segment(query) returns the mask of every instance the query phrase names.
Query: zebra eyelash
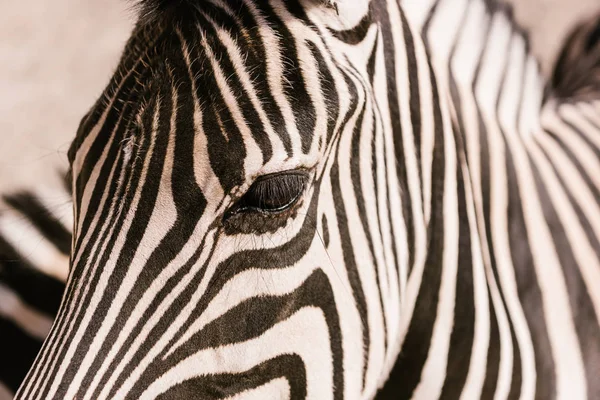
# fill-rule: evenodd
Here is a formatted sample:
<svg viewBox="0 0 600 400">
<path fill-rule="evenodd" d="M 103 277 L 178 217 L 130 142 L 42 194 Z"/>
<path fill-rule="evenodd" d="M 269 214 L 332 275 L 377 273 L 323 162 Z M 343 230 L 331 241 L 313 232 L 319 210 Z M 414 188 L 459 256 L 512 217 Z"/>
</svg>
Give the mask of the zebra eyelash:
<svg viewBox="0 0 600 400">
<path fill-rule="evenodd" d="M 225 215 L 226 219 L 231 216 L 242 213 L 257 213 L 265 215 L 277 215 L 289 209 L 298 202 L 305 190 L 309 177 L 307 171 L 285 171 L 279 173 L 271 174 L 259 177 L 248 189 L 234 204 Z"/>
</svg>

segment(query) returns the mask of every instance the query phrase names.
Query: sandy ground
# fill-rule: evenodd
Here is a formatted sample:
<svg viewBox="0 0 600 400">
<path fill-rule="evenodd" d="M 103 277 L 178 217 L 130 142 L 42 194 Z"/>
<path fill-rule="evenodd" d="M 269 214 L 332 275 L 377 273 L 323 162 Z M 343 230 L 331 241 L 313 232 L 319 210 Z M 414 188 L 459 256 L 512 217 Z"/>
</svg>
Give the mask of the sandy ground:
<svg viewBox="0 0 600 400">
<path fill-rule="evenodd" d="M 132 24 L 133 14 L 125 0 L 22 0 L 0 2 L 0 192 L 35 182 L 57 180 L 57 165 L 66 169 L 66 151 L 82 116 L 93 103 L 109 79 Z M 513 0 L 516 18 L 530 30 L 534 50 L 540 57 L 544 69 L 548 71 L 566 30 L 577 20 L 600 10 L 600 0 Z"/>
</svg>

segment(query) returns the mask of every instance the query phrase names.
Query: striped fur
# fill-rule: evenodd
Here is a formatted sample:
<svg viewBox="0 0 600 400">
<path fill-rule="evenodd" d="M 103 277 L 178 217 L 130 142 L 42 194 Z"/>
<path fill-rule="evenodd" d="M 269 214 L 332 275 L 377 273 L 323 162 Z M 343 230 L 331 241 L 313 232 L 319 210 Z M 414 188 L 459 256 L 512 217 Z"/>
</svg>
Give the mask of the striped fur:
<svg viewBox="0 0 600 400">
<path fill-rule="evenodd" d="M 600 367 L 599 282 L 600 230 L 599 195 L 600 105 L 588 89 L 580 99 L 581 81 L 571 95 L 545 88 L 523 33 L 514 27 L 509 11 L 483 0 L 395 1 L 371 0 L 368 8 L 341 0 L 335 8 L 315 1 L 208 0 L 168 6 L 141 20 L 125 50 L 118 71 L 99 101 L 84 119 L 71 149 L 75 217 L 71 269 L 66 291 L 53 328 L 16 398 L 26 399 L 169 398 L 373 398 L 378 391 L 381 398 L 598 398 L 600 386 L 595 378 Z M 310 177 L 299 199 L 291 208 L 278 213 L 232 212 L 260 176 L 295 171 Z M 579 63 L 577 57 L 562 57 L 565 64 Z"/>
<path fill-rule="evenodd" d="M 2 198 L 0 212 L 0 353 L 2 357 L 0 364 L 0 399 L 4 400 L 12 398 L 24 378 L 49 331 L 59 306 L 68 272 L 68 258 L 71 240 L 72 213 L 71 209 L 70 194 L 60 187 L 55 188 L 39 187 L 35 191 L 6 195 Z"/>
</svg>

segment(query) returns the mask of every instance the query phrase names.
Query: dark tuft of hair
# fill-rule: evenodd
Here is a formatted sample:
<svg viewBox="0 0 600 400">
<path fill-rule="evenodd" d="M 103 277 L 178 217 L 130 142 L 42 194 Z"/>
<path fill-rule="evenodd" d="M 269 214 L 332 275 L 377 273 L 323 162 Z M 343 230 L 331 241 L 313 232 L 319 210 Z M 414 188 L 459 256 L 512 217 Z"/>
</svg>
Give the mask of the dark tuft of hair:
<svg viewBox="0 0 600 400">
<path fill-rule="evenodd" d="M 166 17 L 178 17 L 183 18 L 189 14 L 185 11 L 189 11 L 195 5 L 205 0 L 129 0 L 134 4 L 138 17 L 141 22 L 146 22 L 155 20 Z M 311 0 L 314 6 L 330 8 L 338 12 L 338 8 L 339 0 Z M 351 1 L 355 0 L 346 0 Z"/>
<path fill-rule="evenodd" d="M 563 99 L 576 98 L 596 99 L 600 98 L 600 14 L 577 26 L 565 42 L 561 53 L 556 63 L 552 78 L 552 83 L 555 96 Z"/>
<path fill-rule="evenodd" d="M 154 21 L 167 16 L 173 17 L 178 15 L 183 16 L 185 15 L 185 10 L 189 10 L 195 4 L 203 0 L 132 0 L 133 6 L 137 13 L 139 21 L 144 22 Z"/>
</svg>

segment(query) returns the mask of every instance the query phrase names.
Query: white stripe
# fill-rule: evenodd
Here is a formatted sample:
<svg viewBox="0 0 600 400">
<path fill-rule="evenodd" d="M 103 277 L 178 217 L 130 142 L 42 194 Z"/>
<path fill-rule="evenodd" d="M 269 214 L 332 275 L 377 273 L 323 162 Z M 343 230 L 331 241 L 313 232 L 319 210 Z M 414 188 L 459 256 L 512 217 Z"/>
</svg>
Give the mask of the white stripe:
<svg viewBox="0 0 600 400">
<path fill-rule="evenodd" d="M 52 325 L 53 320 L 52 317 L 45 315 L 22 301 L 17 294 L 0 282 L 0 316 L 11 320 L 23 330 L 33 337 L 41 340 L 45 339 Z"/>
<path fill-rule="evenodd" d="M 350 234 L 350 238 L 355 257 L 367 307 L 366 313 L 368 318 L 366 329 L 369 329 L 369 337 L 371 338 L 368 349 L 364 349 L 367 353 L 367 371 L 364 385 L 366 394 L 374 390 L 377 386 L 385 358 L 384 340 L 383 335 L 384 314 L 379 301 L 379 288 L 376 284 L 375 270 L 376 266 L 375 261 L 369 251 L 367 234 L 364 230 L 359 218 L 348 218 L 347 227 Z M 358 204 L 352 183 L 353 179 L 350 166 L 353 158 L 359 155 L 352 155 L 351 149 L 353 132 L 355 128 L 359 114 L 366 105 L 365 92 L 358 89 L 357 108 L 343 129 L 337 150 L 339 166 L 339 185 L 344 197 L 343 205 L 347 216 L 359 216 Z M 349 73 L 349 77 L 357 88 L 362 88 L 354 75 Z M 342 240 L 337 238 L 337 231 L 331 237 L 331 243 L 336 239 L 339 244 Z M 343 260 L 341 249 L 334 250 L 339 252 L 338 259 Z M 369 268 L 360 268 L 360 265 L 367 265 Z M 331 199 L 332 204 L 337 199 Z"/>
<path fill-rule="evenodd" d="M 431 9 L 437 1 L 435 0 L 401 0 L 401 5 L 402 9 L 410 23 L 416 30 L 421 31 L 422 28 Z M 397 3 L 394 1 L 388 1 L 388 3 Z"/>
<path fill-rule="evenodd" d="M 269 88 L 272 95 L 283 115 L 287 131 L 290 137 L 294 154 L 301 154 L 301 145 L 300 138 L 292 108 L 285 93 L 282 82 L 284 67 L 281 58 L 281 49 L 279 45 L 280 40 L 276 34 L 261 14 L 251 0 L 244 0 L 245 5 L 247 6 L 256 22 L 259 27 L 259 33 L 264 45 L 265 49 L 266 58 L 265 62 L 267 67 L 266 77 L 269 83 Z"/>
<path fill-rule="evenodd" d="M 390 119 L 388 98 L 387 73 L 385 66 L 384 40 L 379 40 L 373 82 L 373 90 L 375 98 L 380 99 L 377 110 L 378 123 L 377 128 L 382 137 L 378 142 L 379 149 L 378 162 L 380 169 L 378 173 L 380 193 L 379 216 L 382 225 L 383 239 L 383 248 L 385 252 L 386 266 L 386 272 L 389 277 L 389 290 L 387 299 L 388 307 L 388 312 L 386 316 L 386 323 L 388 339 L 388 347 L 386 357 L 386 370 L 380 376 L 380 385 L 387 376 L 394 364 L 400 350 L 395 344 L 399 333 L 401 313 L 400 304 L 400 294 L 405 290 L 408 258 L 407 239 L 402 210 L 396 165 L 397 161 L 394 153 L 393 134 L 392 125 Z M 397 258 L 394 260 L 393 249 Z M 389 209 L 386 200 L 389 200 Z"/>
<path fill-rule="evenodd" d="M 560 145 L 551 137 L 545 132 L 540 130 L 535 136 L 535 140 L 541 145 L 549 155 L 553 164 L 559 166 L 556 170 L 563 180 L 568 189 L 569 193 L 577 193 L 573 197 L 586 217 L 596 237 L 600 238 L 600 208 L 597 200 L 581 174 Z"/>
<path fill-rule="evenodd" d="M 495 109 L 495 101 L 500 88 L 501 68 L 505 63 L 506 52 L 509 42 L 511 25 L 504 16 L 496 14 L 492 20 L 489 37 L 481 63 L 481 67 L 475 91 L 476 98 L 486 125 L 490 152 L 491 206 L 491 214 L 490 218 L 493 227 L 499 225 L 506 215 L 506 197 L 498 194 L 506 190 L 506 181 L 504 161 L 504 145 L 501 138 L 501 133 L 497 131 Z M 494 296 L 494 292 L 492 288 L 494 308 L 497 314 L 500 337 L 500 362 L 496 388 L 495 399 L 503 399 L 507 397 L 510 390 L 513 365 L 513 346 L 509 327 L 510 321 L 504 320 L 506 314 L 499 295 Z M 499 270 L 509 268 L 510 255 L 508 250 L 504 253 L 499 250 L 496 254 Z M 499 247 L 497 232 L 503 228 L 492 228 L 494 248 Z"/>
<path fill-rule="evenodd" d="M 582 399 L 586 397 L 585 371 L 581 357 L 578 340 L 573 323 L 573 316 L 571 312 L 569 298 L 562 270 L 552 238 L 551 232 L 543 214 L 543 209 L 536 188 L 535 182 L 527 154 L 517 136 L 513 134 L 506 134 L 508 149 L 512 154 L 521 198 L 528 240 L 532 254 L 537 278 L 542 293 L 543 307 L 556 370 L 557 398 L 562 399 Z"/>
<path fill-rule="evenodd" d="M 398 339 L 398 347 L 402 344 L 410 323 L 422 277 L 425 264 L 427 241 L 423 206 L 420 195 L 422 190 L 419 178 L 413 134 L 402 134 L 405 160 L 398 160 L 405 163 L 406 167 L 411 206 L 413 214 L 413 220 L 415 247 L 414 264 L 407 282 L 406 291 L 402 295 L 403 310 L 401 330 Z M 408 73 L 409 69 L 402 26 L 403 25 L 396 2 L 390 1 L 388 5 L 388 10 L 393 39 L 396 44 L 396 79 L 397 85 L 396 90 L 399 96 L 399 113 L 402 132 L 413 133 L 415 127 L 412 126 L 409 96 L 401 96 L 402 93 L 409 93 L 410 88 Z M 429 79 L 429 73 L 427 60 L 422 43 L 418 40 L 419 36 L 409 24 L 408 27 L 414 40 L 418 71 L 420 79 Z M 426 119 L 432 116 L 421 116 Z"/>
<path fill-rule="evenodd" d="M 282 354 L 296 354 L 301 357 L 306 368 L 307 390 L 307 400 L 326 400 L 334 398 L 331 389 L 333 385 L 332 357 L 329 341 L 327 324 L 321 310 L 313 307 L 308 307 L 298 311 L 292 316 L 278 324 L 257 338 L 241 343 L 203 350 L 182 361 L 151 384 L 141 396 L 139 400 L 146 400 L 153 399 L 175 385 L 193 377 L 223 373 L 241 373 L 260 363 Z M 132 387 L 126 384 L 115 394 L 115 398 L 124 398 Z M 270 395 L 266 398 L 277 398 Z M 306 340 L 308 334 L 311 340 Z"/>
<path fill-rule="evenodd" d="M 50 189 L 49 187 L 40 185 L 35 188 L 35 197 L 45 208 L 50 214 L 53 217 L 61 224 L 63 228 L 69 232 L 72 232 L 74 223 L 73 204 L 71 194 L 63 190 Z"/>
<path fill-rule="evenodd" d="M 485 270 L 483 256 L 484 252 L 481 246 L 478 234 L 477 217 L 473 201 L 471 184 L 467 172 L 463 173 L 465 185 L 465 198 L 470 231 L 474 293 L 474 306 L 475 310 L 474 333 L 469 370 L 461 396 L 461 400 L 476 399 L 481 397 L 481 393 L 485 379 L 490 331 L 489 293 L 485 275 Z"/>
<path fill-rule="evenodd" d="M 208 14 L 204 16 L 210 21 L 217 33 L 217 35 L 225 47 L 235 69 L 236 74 L 258 115 L 270 142 L 272 146 L 273 158 L 272 162 L 282 162 L 287 155 L 280 137 L 275 133 L 270 120 L 261 102 L 253 85 L 253 80 L 246 68 L 246 65 L 242 55 L 241 50 L 236 44 L 232 37 L 223 30 Z M 194 89 L 194 103 L 197 107 L 199 103 L 197 97 L 195 83 L 191 66 L 189 55 L 186 47 L 186 60 Z M 185 43 L 182 34 L 179 34 L 181 40 Z M 226 8 L 226 5 L 221 6 Z"/>
<path fill-rule="evenodd" d="M 67 352 L 72 354 L 82 338 L 83 331 L 94 313 L 94 308 L 105 289 L 108 279 L 114 268 L 114 261 L 120 252 L 124 243 L 124 238 L 128 231 L 139 202 L 142 190 L 137 190 L 124 221 L 122 225 L 118 227 L 120 231 L 107 264 L 100 266 L 99 263 L 102 257 L 98 257 L 97 262 L 84 268 L 84 276 L 80 279 L 81 283 L 74 289 L 74 295 L 68 304 L 69 308 L 56 323 L 60 326 L 59 332 L 55 329 L 50 339 L 57 339 L 43 354 L 49 360 L 37 364 L 45 366 L 39 376 L 46 377 L 46 368 L 54 369 L 58 358 L 53 355 L 63 346 L 70 346 Z M 100 227 L 97 226 L 99 213 L 94 217 L 94 221 L 83 242 L 88 242 L 91 232 L 99 230 L 100 237 L 106 234 L 111 238 L 117 225 L 110 225 L 113 215 L 121 213 L 124 204 L 116 197 L 112 199 L 107 218 L 102 223 Z M 144 182 L 149 166 L 149 162 L 153 155 L 155 133 L 158 123 L 158 112 L 161 102 L 157 101 L 153 122 L 152 131 L 149 135 L 151 142 L 145 157 L 144 166 L 141 172 L 140 182 Z M 71 335 L 74 328 L 73 324 L 64 324 L 63 321 L 69 321 L 74 315 L 83 315 L 83 320 L 74 336 Z M 106 253 L 107 242 L 96 241 L 90 253 L 92 255 Z M 91 279 L 85 279 L 91 276 L 95 276 L 99 268 L 104 268 L 97 286 L 91 289 Z M 81 299 L 87 296 L 90 290 L 95 290 L 90 303 L 83 304 Z M 117 162 L 113 164 L 109 181 L 114 179 Z M 57 374 L 58 377 L 65 372 L 66 364 L 62 364 Z M 104 208 L 107 190 L 102 195 L 101 208 Z M 54 381 L 52 390 L 56 390 L 59 378 Z M 81 261 L 77 255 L 74 264 L 76 265 Z M 50 383 L 46 381 L 42 384 L 42 389 Z M 84 306 L 87 313 L 80 314 Z M 66 338 L 70 338 L 68 343 L 63 343 Z"/>
<path fill-rule="evenodd" d="M 270 398 L 277 399 L 286 400 L 291 398 L 291 389 L 287 380 L 282 377 L 270 381 L 260 386 L 226 398 L 225 400 L 262 400 Z"/>
<path fill-rule="evenodd" d="M 535 183 L 524 150 L 511 137 L 506 138 L 515 163 L 515 169 L 520 172 L 517 175 L 529 241 L 539 285 L 542 292 L 543 308 L 545 316 L 556 369 L 557 389 L 557 398 L 562 399 L 585 398 L 586 394 L 585 371 L 582 364 L 578 341 L 573 322 L 566 285 L 559 260 L 552 239 L 551 233 L 542 212 L 542 206 L 535 190 Z"/>
<path fill-rule="evenodd" d="M 501 288 L 512 323 L 519 348 L 521 367 L 521 383 L 520 394 L 522 399 L 533 399 L 535 395 L 536 371 L 534 350 L 531 335 L 519 296 L 512 258 L 513 251 L 510 247 L 509 236 L 508 185 L 516 182 L 509 182 L 506 174 L 504 157 L 498 157 L 498 168 L 502 170 L 502 182 L 498 182 L 496 194 L 491 193 L 492 202 L 498 201 L 498 207 L 492 218 L 494 248 L 496 252 L 497 269 Z M 522 81 L 526 59 L 525 40 L 517 33 L 512 38 L 498 112 L 499 123 L 505 135 L 515 138 L 520 137 L 516 131 L 517 125 L 518 107 L 524 105 L 519 101 L 522 90 Z M 490 152 L 495 153 L 497 148 L 490 143 Z"/>
<path fill-rule="evenodd" d="M 100 397 L 106 396 L 121 373 L 135 353 L 148 337 L 151 331 L 158 323 L 168 309 L 190 283 L 191 279 L 204 267 L 214 245 L 213 242 L 216 230 L 209 231 L 208 227 L 213 221 L 217 212 L 209 208 L 204 213 L 189 241 L 180 252 L 152 283 L 140 300 L 122 329 L 117 340 L 105 359 L 100 371 L 106 371 L 112 359 L 121 348 L 125 340 L 129 338 L 129 333 L 147 310 L 148 306 L 163 287 L 165 282 L 175 274 L 179 268 L 185 264 L 198 248 L 204 232 L 207 237 L 202 253 L 192 269 L 179 281 L 175 287 L 156 309 L 152 311 L 152 315 L 120 361 L 110 372 L 111 376 L 101 392 Z M 246 247 L 242 246 L 238 236 L 224 236 L 223 243 L 220 243 L 219 251 L 212 255 L 211 263 L 206 268 L 205 274 L 199 286 L 188 303 L 179 313 L 176 319 L 165 333 L 157 340 L 141 362 L 130 376 L 130 380 L 141 375 L 146 365 L 164 349 L 185 322 L 189 321 L 193 311 L 205 292 L 218 266 L 235 252 L 250 248 L 256 248 L 257 244 L 250 240 L 246 241 Z M 277 235 L 281 240 L 285 240 L 289 235 Z M 265 242 L 257 246 L 265 249 Z M 94 385 L 98 383 L 100 375 L 94 381 Z M 143 268 L 146 263 L 141 263 L 139 268 Z M 290 236 L 296 233 L 288 231 Z M 89 397 L 92 391 L 90 388 Z"/>
<path fill-rule="evenodd" d="M 560 117 L 562 117 L 566 122 L 570 122 L 579 132 L 577 134 L 581 135 L 591 142 L 595 147 L 595 149 L 600 149 L 600 135 L 598 129 L 584 118 L 579 108 L 572 104 L 567 103 L 559 106 L 557 110 Z"/>
<path fill-rule="evenodd" d="M 561 141 L 566 148 L 568 148 L 577 159 L 586 173 L 597 188 L 600 189 L 600 174 L 597 172 L 600 171 L 600 162 L 594 153 L 594 150 L 588 146 L 578 133 L 575 133 L 570 126 L 566 125 L 564 121 L 556 115 L 554 110 L 544 108 L 541 121 L 543 126 L 552 128 L 551 130 Z"/>
<path fill-rule="evenodd" d="M 600 105 L 600 102 L 596 102 L 597 108 L 595 109 L 590 103 L 581 102 L 576 104 L 578 109 L 597 127 L 600 127 L 600 107 L 597 106 Z"/>
<path fill-rule="evenodd" d="M 558 180 L 553 170 L 550 162 L 541 152 L 534 143 L 529 142 L 527 148 L 539 171 L 568 241 L 578 266 L 563 266 L 565 273 L 581 274 L 595 310 L 597 320 L 600 320 L 600 290 L 598 290 L 598 282 L 600 282 L 600 264 L 595 252 L 582 227 L 564 188 Z M 571 179 L 578 179 L 571 176 L 566 176 L 567 182 Z M 579 197 L 577 190 L 570 193 L 577 193 L 574 197 Z M 590 204 L 593 208 L 597 203 Z M 562 165 L 556 169 L 563 169 Z M 573 272 L 570 268 L 574 268 Z"/>
<path fill-rule="evenodd" d="M 486 236 L 479 237 L 479 228 L 483 233 L 485 229 L 485 221 L 483 217 L 483 208 L 480 165 L 479 122 L 477 117 L 478 113 L 471 88 L 475 74 L 475 70 L 483 49 L 485 36 L 484 35 L 489 19 L 483 3 L 474 0 L 469 6 L 468 12 L 451 61 L 451 74 L 454 79 L 458 89 L 459 98 L 454 100 L 460 102 L 464 132 L 463 133 L 466 146 L 469 167 L 464 178 L 467 205 L 472 204 L 475 209 L 467 207 L 470 226 L 473 263 L 473 276 L 475 308 L 474 335 L 469 370 L 460 400 L 480 399 L 485 378 L 490 337 L 490 303 L 485 265 L 490 266 L 490 258 Z"/>
<path fill-rule="evenodd" d="M 430 26 L 426 34 L 428 39 L 429 49 L 438 82 L 441 88 L 448 81 L 447 70 L 449 54 L 456 37 L 462 15 L 465 11 L 465 4 L 460 3 L 466 0 L 442 0 L 438 5 Z M 421 149 L 417 149 L 420 153 L 423 179 L 424 207 L 425 222 L 429 223 L 431 208 L 432 160 L 434 145 L 434 109 L 437 105 L 433 104 L 433 90 L 430 79 L 418 78 L 420 96 L 420 109 L 425 118 L 421 118 Z M 445 95 L 438 90 L 438 101 L 442 100 Z"/>
<path fill-rule="evenodd" d="M 480 399 L 485 379 L 491 324 L 490 303 L 486 273 L 486 265 L 489 271 L 491 262 L 486 235 L 479 236 L 479 231 L 485 232 L 485 221 L 483 217 L 483 206 L 481 182 L 479 130 L 478 112 L 474 96 L 471 89 L 477 65 L 483 51 L 485 32 L 489 24 L 489 18 L 483 2 L 475 1 L 470 3 L 466 18 L 450 64 L 452 76 L 457 86 L 459 98 L 454 100 L 460 102 L 468 163 L 468 172 L 465 177 L 466 204 L 472 204 L 475 209 L 467 208 L 470 223 L 473 264 L 473 276 L 475 307 L 474 336 L 469 370 L 460 400 Z M 492 280 L 490 291 L 497 290 Z"/>
<path fill-rule="evenodd" d="M 45 274 L 53 277 L 63 282 L 67 280 L 69 265 L 69 258 L 62 253 L 50 242 L 43 235 L 26 217 L 15 211 L 9 211 L 0 215 L 0 235 L 25 259 L 35 268 Z"/>
<path fill-rule="evenodd" d="M 459 230 L 458 209 L 458 200 L 457 196 L 458 190 L 456 178 L 457 164 L 454 142 L 448 116 L 442 108 L 445 137 L 444 135 L 445 176 L 443 200 L 444 235 L 443 252 L 443 268 L 440 285 L 436 319 L 434 324 L 429 352 L 421 376 L 421 380 L 413 394 L 414 398 L 421 399 L 438 398 L 441 394 L 445 378 L 450 342 L 454 321 L 454 312 L 456 296 L 456 283 L 458 270 Z"/>
<path fill-rule="evenodd" d="M 170 122 L 171 133 L 169 139 L 164 162 L 164 166 L 157 195 L 157 205 L 149 219 L 148 226 L 160 226 L 162 229 L 151 229 L 146 231 L 136 250 L 132 263 L 128 267 L 127 274 L 119 287 L 114 299 L 91 344 L 89 349 L 69 387 L 66 398 L 73 397 L 83 377 L 96 356 L 108 332 L 115 322 L 124 303 L 126 298 L 136 283 L 150 255 L 156 246 L 164 237 L 174 223 L 176 214 L 171 191 L 171 174 L 174 155 L 174 134 L 177 105 L 177 95 L 173 87 L 172 96 L 172 110 Z M 79 328 L 73 337 L 70 333 L 71 340 L 68 347 L 67 356 L 71 357 L 81 340 L 93 316 L 93 310 L 97 307 L 103 296 L 120 254 L 133 219 L 143 189 L 139 188 L 134 196 L 133 203 L 123 224 L 120 228 L 120 232 L 108 261 L 104 266 L 88 307 L 92 312 L 85 313 Z M 147 172 L 158 129 L 158 114 L 161 107 L 157 102 L 151 136 L 152 140 L 151 147 L 146 159 L 140 182 L 145 182 Z M 105 363 L 103 367 L 111 360 L 111 353 L 104 357 Z M 66 363 L 59 371 L 59 378 L 66 369 Z M 100 378 L 102 374 L 97 374 L 95 381 Z M 56 381 L 51 390 L 57 389 Z M 100 254 L 104 254 L 103 248 Z"/>
<path fill-rule="evenodd" d="M 104 267 L 99 265 L 102 257 L 98 257 L 96 263 L 85 269 L 84 275 L 80 277 L 79 284 L 74 291 L 74 294 L 68 303 L 68 309 L 63 311 L 57 318 L 56 323 L 61 328 L 53 330 L 51 335 L 46 340 L 47 346 L 40 361 L 36 363 L 36 369 L 35 373 L 37 384 L 41 386 L 38 397 L 41 396 L 46 386 L 50 383 L 46 371 L 47 369 L 54 370 L 58 361 L 58 357 L 53 357 L 56 353 L 65 343 L 66 338 L 69 338 L 68 345 L 72 346 L 70 351 L 73 352 L 81 337 L 81 331 L 84 325 L 79 327 L 80 334 L 74 338 L 70 336 L 73 328 L 73 324 L 64 324 L 64 321 L 69 321 L 73 314 L 79 315 L 84 306 L 88 312 L 84 317 L 84 321 L 89 320 L 94 312 L 93 304 L 88 303 L 84 304 L 82 300 L 90 290 L 91 284 L 90 276 L 94 276 L 98 269 Z M 111 223 L 113 216 L 120 213 L 124 204 L 115 196 L 111 202 L 108 217 L 98 225 L 100 213 L 96 212 L 93 223 L 86 235 L 86 239 L 100 227 L 100 238 L 108 231 L 108 239 L 112 235 L 117 226 Z M 96 241 L 90 253 L 92 255 L 105 252 L 108 241 Z M 113 181 L 117 175 L 117 180 L 122 181 L 123 170 L 118 174 L 116 170 L 117 162 L 111 168 L 108 181 Z M 58 387 L 60 376 L 67 369 L 67 364 L 63 363 L 58 372 L 58 378 L 53 381 L 54 391 Z M 101 205 L 96 211 L 103 209 L 109 190 L 107 186 L 102 195 Z M 78 264 L 81 253 L 76 256 L 74 264 Z M 28 390 L 33 381 L 32 379 L 25 390 Z M 136 203 L 130 210 L 136 210 Z M 41 366 L 42 370 L 38 375 L 38 370 Z M 96 287 L 96 295 L 100 288 Z"/>
<path fill-rule="evenodd" d="M 300 287 L 315 269 L 315 265 L 304 266 L 273 270 L 267 269 L 249 269 L 234 276 L 220 288 L 219 292 L 211 301 L 205 309 L 170 348 L 163 358 L 168 357 L 186 342 L 195 334 L 199 332 L 207 325 L 248 299 L 266 296 L 282 296 L 293 292 Z"/>
<path fill-rule="evenodd" d="M 577 194 L 572 197 L 580 208 L 595 234 L 596 238 L 600 238 L 600 207 L 579 173 L 568 158 L 564 154 L 556 142 L 546 135 L 542 133 L 537 136 L 539 144 L 547 150 L 550 160 L 545 157 L 535 143 L 527 142 L 529 151 L 535 159 L 546 185 L 548 192 L 568 238 L 579 270 L 586 285 L 599 321 L 600 319 L 600 290 L 598 290 L 598 282 L 600 282 L 600 264 L 595 252 L 582 227 L 570 201 L 567 197 L 567 193 Z M 551 162 L 556 166 L 556 170 L 563 180 L 567 188 L 563 187 L 552 170 Z"/>
<path fill-rule="evenodd" d="M 239 130 L 243 141 L 246 154 L 244 158 L 244 171 L 247 176 L 251 176 L 256 173 L 262 166 L 262 152 L 253 137 L 251 131 L 244 118 L 243 114 L 222 70 L 219 63 L 208 42 L 205 34 L 201 28 L 198 28 L 202 38 L 201 42 L 205 53 L 210 63 L 214 77 L 221 95 L 226 106 L 232 117 L 235 124 Z M 227 131 L 222 133 L 227 136 Z M 177 131 L 172 134 L 177 135 Z"/>
</svg>

